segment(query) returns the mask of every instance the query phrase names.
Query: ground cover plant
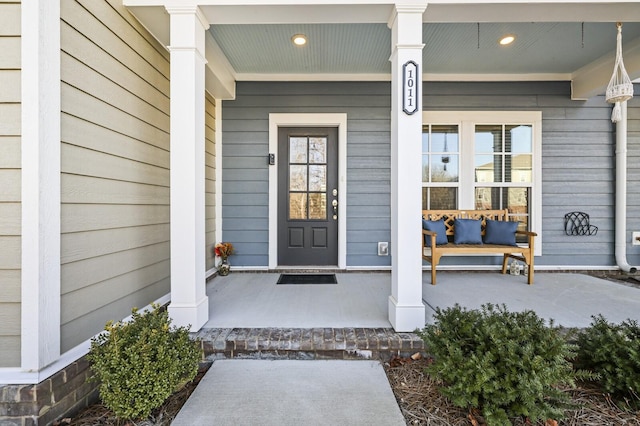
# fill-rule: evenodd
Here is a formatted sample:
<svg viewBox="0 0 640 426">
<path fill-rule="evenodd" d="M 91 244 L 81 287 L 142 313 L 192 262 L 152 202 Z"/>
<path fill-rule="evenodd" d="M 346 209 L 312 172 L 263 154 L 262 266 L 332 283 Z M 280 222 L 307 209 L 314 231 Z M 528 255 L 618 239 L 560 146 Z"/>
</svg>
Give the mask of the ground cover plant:
<svg viewBox="0 0 640 426">
<path fill-rule="evenodd" d="M 440 382 L 428 374 L 425 370 L 431 359 L 425 358 L 416 361 L 409 358 L 395 358 L 385 364 L 385 370 L 398 404 L 408 426 L 485 426 L 480 410 L 473 408 L 465 409 L 456 406 L 440 393 Z M 578 382 L 576 389 L 566 389 L 565 391 L 570 399 L 570 408 L 566 409 L 564 419 L 558 421 L 545 419 L 536 422 L 520 417 L 510 419 L 514 426 L 592 426 L 615 425 L 636 426 L 640 425 L 640 413 L 622 409 L 618 406 L 592 382 Z"/>
<path fill-rule="evenodd" d="M 577 341 L 579 349 L 576 364 L 582 368 L 589 369 L 599 374 L 599 384 L 604 391 L 613 395 L 622 403 L 638 408 L 638 395 L 640 395 L 640 328 L 637 322 L 633 320 L 626 320 L 619 324 L 610 323 L 602 315 L 594 316 L 590 326 L 578 335 Z"/>
<path fill-rule="evenodd" d="M 479 310 L 468 310 L 457 305 L 451 308 L 435 310 L 434 324 L 426 326 L 420 333 L 434 361 L 427 368 L 427 372 L 441 383 L 440 392 L 456 406 L 465 409 L 478 408 L 488 425 L 498 425 L 511 424 L 510 418 L 519 417 L 529 419 L 534 422 L 540 419 L 560 419 L 569 405 L 570 397 L 564 390 L 574 388 L 577 378 L 589 378 L 589 373 L 575 370 L 570 360 L 574 358 L 576 347 L 565 340 L 554 325 L 546 326 L 544 321 L 532 311 L 510 312 L 505 307 L 486 304 Z"/>
<path fill-rule="evenodd" d="M 99 393 L 103 404 L 111 410 L 121 419 L 145 419 L 155 409 L 162 405 L 169 396 L 195 377 L 201 357 L 199 342 L 190 339 L 188 329 L 184 327 L 171 327 L 171 321 L 166 310 L 154 305 L 152 310 L 142 313 L 134 309 L 131 322 L 109 322 L 105 327 L 105 332 L 93 339 L 88 357 L 94 374 L 94 379 L 99 381 Z"/>
</svg>

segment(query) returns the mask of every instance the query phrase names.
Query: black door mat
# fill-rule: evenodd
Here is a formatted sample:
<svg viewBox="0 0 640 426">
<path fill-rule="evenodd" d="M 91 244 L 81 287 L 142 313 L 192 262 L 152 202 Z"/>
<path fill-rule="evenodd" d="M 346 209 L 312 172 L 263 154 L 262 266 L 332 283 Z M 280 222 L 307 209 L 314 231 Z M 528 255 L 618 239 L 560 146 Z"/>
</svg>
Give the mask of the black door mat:
<svg viewBox="0 0 640 426">
<path fill-rule="evenodd" d="M 337 280 L 335 274 L 281 274 L 276 284 L 337 284 Z"/>
</svg>

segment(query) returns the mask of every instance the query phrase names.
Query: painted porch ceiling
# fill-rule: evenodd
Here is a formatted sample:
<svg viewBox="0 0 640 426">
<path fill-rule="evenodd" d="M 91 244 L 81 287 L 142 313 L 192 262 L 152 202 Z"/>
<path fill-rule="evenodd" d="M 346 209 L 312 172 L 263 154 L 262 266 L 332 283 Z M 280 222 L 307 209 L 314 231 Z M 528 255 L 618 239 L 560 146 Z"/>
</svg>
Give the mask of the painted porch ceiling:
<svg viewBox="0 0 640 426">
<path fill-rule="evenodd" d="M 572 81 L 572 99 L 585 99 L 604 92 L 612 73 L 616 47 L 616 21 L 623 21 L 623 49 L 626 68 L 632 79 L 640 79 L 640 3 L 634 0 L 499 0 L 406 0 L 407 4 L 427 5 L 423 17 L 423 76 L 425 81 L 518 81 L 553 80 Z M 206 44 L 207 72 L 207 90 L 223 99 L 235 97 L 235 81 L 253 81 L 390 80 L 391 30 L 386 26 L 397 0 L 197 0 L 202 16 L 210 25 Z M 164 46 L 170 45 L 170 21 L 167 9 L 182 4 L 192 4 L 193 0 L 123 0 L 124 4 Z M 309 39 L 308 45 L 301 48 L 291 44 L 291 36 L 303 32 Z M 501 47 L 496 41 L 507 32 L 517 37 L 512 45 Z"/>
<path fill-rule="evenodd" d="M 544 74 L 561 79 L 604 56 L 615 54 L 616 40 L 616 28 L 614 23 L 544 22 L 484 23 L 423 23 L 423 72 L 438 79 L 446 79 L 446 75 L 509 74 Z M 253 78 L 257 76 L 301 74 L 300 79 L 306 74 L 341 74 L 386 75 L 390 74 L 391 32 L 385 23 L 351 23 L 347 24 L 236 24 L 212 25 L 209 31 L 231 64 L 239 80 Z M 634 22 L 623 25 L 623 47 L 636 48 L 640 45 L 640 23 Z M 299 32 L 305 34 L 310 40 L 305 47 L 296 47 L 291 42 L 291 37 Z M 498 39 L 505 34 L 514 34 L 517 38 L 512 45 L 504 47 L 498 45 Z M 627 69 L 634 79 L 640 76 L 640 69 Z"/>
</svg>

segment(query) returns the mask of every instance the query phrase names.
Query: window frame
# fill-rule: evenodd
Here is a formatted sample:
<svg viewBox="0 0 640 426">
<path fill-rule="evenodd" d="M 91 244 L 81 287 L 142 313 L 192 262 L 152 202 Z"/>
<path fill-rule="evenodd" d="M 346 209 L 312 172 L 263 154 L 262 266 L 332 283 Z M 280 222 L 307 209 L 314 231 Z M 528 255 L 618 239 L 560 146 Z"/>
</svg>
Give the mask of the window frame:
<svg viewBox="0 0 640 426">
<path fill-rule="evenodd" d="M 459 142 L 460 164 L 458 188 L 458 209 L 462 210 L 466 209 L 471 210 L 475 209 L 475 189 L 479 182 L 475 182 L 474 172 L 475 144 L 475 125 L 532 125 L 532 175 L 531 190 L 530 229 L 538 234 L 534 251 L 535 256 L 542 256 L 542 160 L 542 111 L 423 111 L 423 126 L 432 125 L 458 125 L 459 133 Z"/>
</svg>

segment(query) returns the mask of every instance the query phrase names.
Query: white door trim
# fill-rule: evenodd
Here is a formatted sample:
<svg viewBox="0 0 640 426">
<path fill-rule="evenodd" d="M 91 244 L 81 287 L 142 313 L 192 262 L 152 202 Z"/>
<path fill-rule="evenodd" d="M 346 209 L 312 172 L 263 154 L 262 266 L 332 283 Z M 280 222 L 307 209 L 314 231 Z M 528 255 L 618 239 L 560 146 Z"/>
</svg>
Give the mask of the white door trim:
<svg viewBox="0 0 640 426">
<path fill-rule="evenodd" d="M 269 153 L 278 154 L 278 127 L 329 127 L 338 126 L 338 203 L 339 208 L 338 223 L 338 267 L 346 270 L 346 247 L 347 199 L 346 195 L 347 185 L 346 161 L 347 153 L 347 113 L 271 113 L 269 117 Z M 277 222 L 278 212 L 277 205 L 278 193 L 277 170 L 279 160 L 276 154 L 276 164 L 269 167 L 269 269 L 274 269 L 278 266 L 277 261 Z"/>
</svg>

